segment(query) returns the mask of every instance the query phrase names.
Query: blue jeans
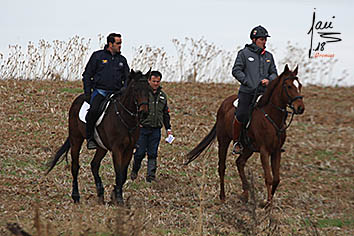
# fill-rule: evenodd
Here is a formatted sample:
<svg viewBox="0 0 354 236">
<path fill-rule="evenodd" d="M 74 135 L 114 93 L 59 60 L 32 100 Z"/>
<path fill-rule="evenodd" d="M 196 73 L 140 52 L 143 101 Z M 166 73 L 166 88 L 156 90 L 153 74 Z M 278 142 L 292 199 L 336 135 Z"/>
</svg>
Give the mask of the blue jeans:
<svg viewBox="0 0 354 236">
<path fill-rule="evenodd" d="M 137 148 L 134 154 L 133 172 L 138 173 L 139 170 L 141 166 L 141 163 L 144 158 L 146 153 L 147 153 L 148 157 L 147 172 L 147 177 L 155 177 L 155 175 L 157 167 L 157 159 L 158 147 L 160 142 L 161 136 L 161 128 L 147 128 L 142 127 L 140 130 L 139 138 L 137 142 Z"/>
</svg>

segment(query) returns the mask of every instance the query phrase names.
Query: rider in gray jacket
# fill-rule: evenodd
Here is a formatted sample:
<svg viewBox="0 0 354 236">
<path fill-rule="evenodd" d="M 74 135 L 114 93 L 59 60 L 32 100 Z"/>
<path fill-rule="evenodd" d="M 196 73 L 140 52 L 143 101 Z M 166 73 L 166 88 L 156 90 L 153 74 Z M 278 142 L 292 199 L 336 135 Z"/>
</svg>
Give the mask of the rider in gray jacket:
<svg viewBox="0 0 354 236">
<path fill-rule="evenodd" d="M 266 29 L 260 25 L 251 30 L 250 37 L 252 41 L 252 44 L 246 44 L 244 48 L 239 51 L 232 70 L 232 74 L 241 84 L 238 95 L 239 100 L 238 107 L 235 113 L 236 117 L 235 119 L 233 136 L 234 144 L 234 154 L 240 154 L 242 150 L 242 147 L 239 139 L 242 125 L 248 121 L 249 115 L 249 109 L 254 96 L 255 91 L 259 84 L 263 84 L 262 85 L 257 92 L 263 93 L 269 82 L 277 77 L 277 71 L 273 57 L 271 53 L 265 50 L 265 45 L 268 37 L 270 37 Z"/>
</svg>

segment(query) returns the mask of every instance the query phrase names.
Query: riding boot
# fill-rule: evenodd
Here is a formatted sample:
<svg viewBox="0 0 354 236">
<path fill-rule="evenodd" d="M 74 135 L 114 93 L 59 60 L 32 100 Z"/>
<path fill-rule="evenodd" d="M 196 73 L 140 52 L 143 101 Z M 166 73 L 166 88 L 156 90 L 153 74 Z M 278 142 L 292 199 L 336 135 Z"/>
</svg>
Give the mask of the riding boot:
<svg viewBox="0 0 354 236">
<path fill-rule="evenodd" d="M 234 142 L 233 149 L 232 153 L 235 154 L 241 154 L 243 149 L 242 145 L 240 141 L 241 132 L 243 124 L 237 120 L 236 116 L 233 123 L 233 140 Z"/>
<path fill-rule="evenodd" d="M 87 149 L 96 149 L 98 147 L 94 139 L 94 135 L 93 134 L 94 130 L 94 125 L 95 123 L 93 115 L 90 113 L 93 113 L 89 111 L 86 117 L 86 131 L 87 145 Z"/>
</svg>

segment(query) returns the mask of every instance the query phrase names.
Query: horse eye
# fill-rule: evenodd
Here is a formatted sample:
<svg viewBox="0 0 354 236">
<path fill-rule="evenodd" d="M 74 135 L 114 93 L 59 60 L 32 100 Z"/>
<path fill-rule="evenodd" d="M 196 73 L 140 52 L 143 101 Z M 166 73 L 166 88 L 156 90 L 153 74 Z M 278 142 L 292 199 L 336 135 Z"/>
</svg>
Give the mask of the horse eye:
<svg viewBox="0 0 354 236">
<path fill-rule="evenodd" d="M 288 89 L 291 89 L 292 88 L 291 85 L 288 85 Z"/>
</svg>

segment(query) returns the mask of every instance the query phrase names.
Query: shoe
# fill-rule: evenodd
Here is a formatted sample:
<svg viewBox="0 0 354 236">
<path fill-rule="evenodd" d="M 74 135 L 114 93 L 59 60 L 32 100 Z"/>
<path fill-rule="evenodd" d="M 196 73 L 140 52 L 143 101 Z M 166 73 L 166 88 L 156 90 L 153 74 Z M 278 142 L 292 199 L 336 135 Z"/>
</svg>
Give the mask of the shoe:
<svg viewBox="0 0 354 236">
<path fill-rule="evenodd" d="M 152 176 L 147 176 L 146 179 L 147 182 L 151 183 L 152 181 L 156 181 L 156 178 Z"/>
<path fill-rule="evenodd" d="M 237 154 L 242 154 L 243 148 L 240 142 L 235 142 L 233 146 L 233 149 L 232 154 L 236 155 Z"/>
<path fill-rule="evenodd" d="M 134 171 L 132 171 L 131 174 L 131 180 L 133 180 L 134 181 L 137 177 L 138 175 L 139 174 Z"/>
<path fill-rule="evenodd" d="M 89 139 L 88 141 L 87 139 L 87 149 L 96 149 L 98 147 L 96 143 L 93 139 Z"/>
</svg>

